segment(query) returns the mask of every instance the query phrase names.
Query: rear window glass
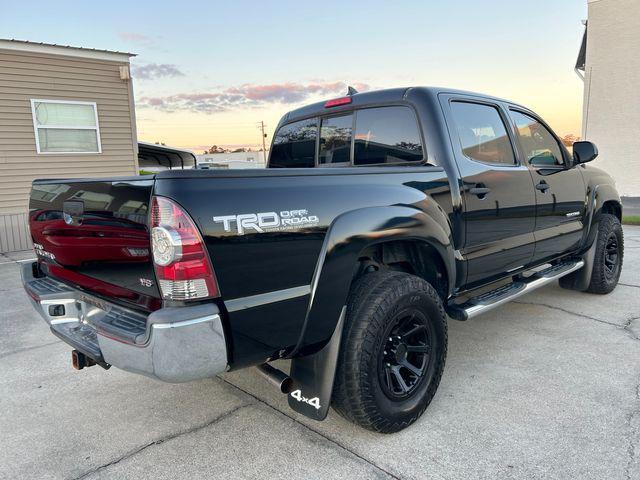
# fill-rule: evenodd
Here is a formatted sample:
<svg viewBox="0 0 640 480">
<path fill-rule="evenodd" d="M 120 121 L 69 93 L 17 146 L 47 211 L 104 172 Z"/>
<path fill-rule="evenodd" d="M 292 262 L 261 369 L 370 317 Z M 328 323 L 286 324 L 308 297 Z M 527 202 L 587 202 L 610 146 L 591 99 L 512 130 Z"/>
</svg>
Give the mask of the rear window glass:
<svg viewBox="0 0 640 480">
<path fill-rule="evenodd" d="M 468 158 L 485 163 L 515 165 L 515 159 L 511 143 L 501 116 L 495 107 L 488 105 L 464 102 L 453 102 L 450 106 L 458 133 L 463 153 Z"/>
<path fill-rule="evenodd" d="M 396 106 L 398 107 L 383 107 L 358 110 L 356 114 L 356 125 L 354 157 L 354 165 L 392 164 L 397 163 L 423 161 L 423 152 L 421 139 L 415 115 L 409 107 Z"/>
<path fill-rule="evenodd" d="M 352 131 L 352 115 L 345 115 L 336 117 L 323 118 L 321 122 L 320 136 L 319 159 L 319 164 L 337 164 L 350 162 L 350 158 Z"/>
<path fill-rule="evenodd" d="M 292 123 L 281 127 L 273 141 L 272 149 L 270 157 L 269 166 L 277 168 L 294 168 L 315 167 L 315 151 L 317 132 L 317 119 L 313 118 Z"/>
</svg>

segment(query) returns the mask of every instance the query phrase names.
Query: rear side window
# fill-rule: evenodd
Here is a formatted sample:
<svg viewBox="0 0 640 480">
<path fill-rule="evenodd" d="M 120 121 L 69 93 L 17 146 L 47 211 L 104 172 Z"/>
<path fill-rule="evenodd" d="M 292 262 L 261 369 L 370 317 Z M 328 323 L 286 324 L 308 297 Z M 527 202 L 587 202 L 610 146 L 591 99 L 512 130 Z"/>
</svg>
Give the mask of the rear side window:
<svg viewBox="0 0 640 480">
<path fill-rule="evenodd" d="M 294 168 L 315 167 L 315 152 L 317 132 L 317 119 L 313 118 L 292 123 L 281 127 L 278 131 L 273 141 L 272 151 L 270 156 L 269 165 L 272 168 Z"/>
<path fill-rule="evenodd" d="M 488 105 L 466 102 L 457 102 L 451 102 L 451 110 L 463 153 L 468 158 L 485 163 L 496 164 L 515 165 L 515 160 L 514 152 L 503 121 L 496 107 Z"/>
<path fill-rule="evenodd" d="M 366 165 L 387 164 L 422 161 L 423 157 L 422 143 L 415 115 L 409 107 L 396 106 L 398 107 L 383 107 L 358 110 L 356 114 L 356 127 L 354 153 L 354 165 Z"/>
<path fill-rule="evenodd" d="M 319 164 L 338 164 L 351 162 L 350 161 L 353 115 L 346 115 L 336 117 L 323 118 L 321 122 L 319 154 Z"/>
</svg>

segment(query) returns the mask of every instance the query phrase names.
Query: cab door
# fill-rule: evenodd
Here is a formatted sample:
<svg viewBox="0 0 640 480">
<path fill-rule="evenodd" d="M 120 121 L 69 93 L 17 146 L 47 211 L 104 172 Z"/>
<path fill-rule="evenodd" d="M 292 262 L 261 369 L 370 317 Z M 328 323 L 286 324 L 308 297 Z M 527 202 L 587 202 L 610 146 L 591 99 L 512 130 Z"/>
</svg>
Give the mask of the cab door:
<svg viewBox="0 0 640 480">
<path fill-rule="evenodd" d="M 586 211 L 586 188 L 580 169 L 573 167 L 569 154 L 549 127 L 531 112 L 511 107 L 509 113 L 517 133 L 519 154 L 522 162 L 528 165 L 531 170 L 535 189 L 536 204 L 535 245 L 533 261 L 539 263 L 577 249 L 581 242 Z"/>
<path fill-rule="evenodd" d="M 530 169 L 519 162 L 514 146 L 514 134 L 505 108 L 498 102 L 489 101 L 481 97 L 443 95 L 441 99 L 451 139 L 453 150 L 462 181 L 461 187 L 464 205 L 465 243 L 460 253 L 466 261 L 467 271 L 466 289 L 506 276 L 530 262 L 534 251 L 535 196 Z"/>
</svg>

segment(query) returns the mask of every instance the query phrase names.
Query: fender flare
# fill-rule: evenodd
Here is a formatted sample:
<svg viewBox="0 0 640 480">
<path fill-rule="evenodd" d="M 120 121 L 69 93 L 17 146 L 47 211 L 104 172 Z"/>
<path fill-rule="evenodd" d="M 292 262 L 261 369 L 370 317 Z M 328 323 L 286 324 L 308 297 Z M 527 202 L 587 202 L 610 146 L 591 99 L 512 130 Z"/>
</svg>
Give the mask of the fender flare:
<svg viewBox="0 0 640 480">
<path fill-rule="evenodd" d="M 591 190 L 588 194 L 587 201 L 587 219 L 582 241 L 582 250 L 584 251 L 589 249 L 593 243 L 597 234 L 598 223 L 602 214 L 603 205 L 607 202 L 612 201 L 622 208 L 621 200 L 614 186 L 607 183 L 592 185 Z"/>
<path fill-rule="evenodd" d="M 324 343 L 331 337 L 339 318 L 341 310 L 346 302 L 354 272 L 360 254 L 370 246 L 394 240 L 411 240 L 424 242 L 436 250 L 444 262 L 450 286 L 455 283 L 455 259 L 450 227 L 444 213 L 439 209 L 431 208 L 428 213 L 408 206 L 385 206 L 383 207 L 369 207 L 347 212 L 337 217 L 328 229 L 318 260 L 311 285 L 311 292 L 307 313 L 298 342 L 291 354 L 293 356 L 306 347 Z M 433 213 L 435 209 L 441 218 L 434 218 Z"/>
<path fill-rule="evenodd" d="M 591 278 L 595 257 L 597 231 L 604 204 L 609 201 L 613 201 L 621 207 L 621 200 L 614 186 L 610 184 L 598 184 L 592 186 L 587 198 L 588 199 L 586 215 L 586 219 L 581 247 L 581 254 L 585 264 L 583 268 L 565 277 L 565 281 L 568 287 L 578 291 L 583 291 L 588 288 Z"/>
</svg>

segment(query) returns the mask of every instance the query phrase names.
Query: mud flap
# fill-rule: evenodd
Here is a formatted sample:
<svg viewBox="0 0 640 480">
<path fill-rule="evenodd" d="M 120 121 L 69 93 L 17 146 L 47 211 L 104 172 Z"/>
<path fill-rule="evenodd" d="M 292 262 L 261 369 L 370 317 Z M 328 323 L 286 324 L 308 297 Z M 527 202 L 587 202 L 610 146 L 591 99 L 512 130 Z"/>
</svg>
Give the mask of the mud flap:
<svg viewBox="0 0 640 480">
<path fill-rule="evenodd" d="M 569 288 L 578 291 L 585 291 L 589 286 L 591 279 L 595 258 L 595 256 L 597 241 L 596 237 L 588 251 L 582 256 L 585 263 L 584 267 L 564 277 L 564 288 Z"/>
<path fill-rule="evenodd" d="M 290 377 L 293 381 L 292 389 L 288 396 L 288 405 L 295 411 L 312 419 L 320 421 L 326 418 L 330 406 L 333 386 L 346 311 L 346 307 L 343 306 L 338 322 L 330 340 L 321 350 L 312 355 L 293 359 L 291 363 Z"/>
</svg>

